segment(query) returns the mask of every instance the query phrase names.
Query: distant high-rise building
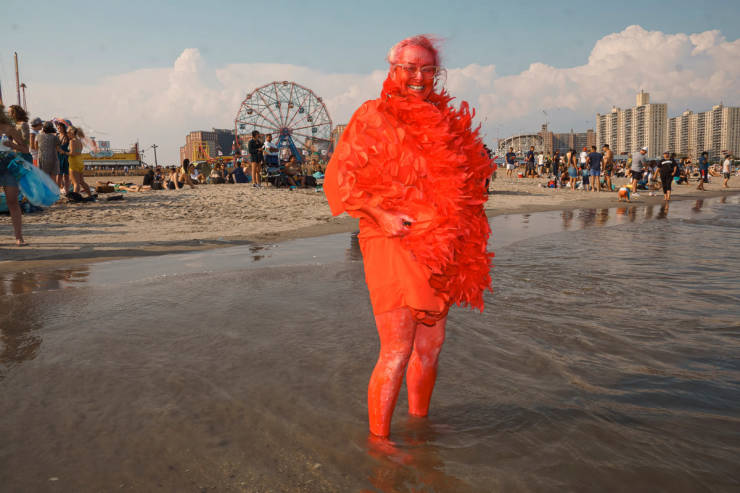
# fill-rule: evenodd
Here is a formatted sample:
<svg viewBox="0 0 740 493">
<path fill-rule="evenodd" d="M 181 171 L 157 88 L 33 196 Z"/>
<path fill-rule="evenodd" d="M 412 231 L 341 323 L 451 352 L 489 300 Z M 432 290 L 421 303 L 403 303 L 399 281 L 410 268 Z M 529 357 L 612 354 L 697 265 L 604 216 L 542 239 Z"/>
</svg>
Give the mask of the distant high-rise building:
<svg viewBox="0 0 740 493">
<path fill-rule="evenodd" d="M 596 132 L 595 141 L 598 149 L 607 143 L 615 154 L 629 154 L 643 147 L 647 147 L 649 156 L 659 156 L 668 145 L 667 103 L 650 103 L 650 94 L 642 91 L 636 97 L 637 106 L 624 110 L 614 106 L 609 114 L 596 114 Z"/>
<path fill-rule="evenodd" d="M 725 107 L 721 104 L 713 106 L 711 110 L 700 113 L 694 113 L 688 109 L 682 115 L 669 119 L 669 150 L 679 155 L 697 159 L 702 152 L 708 152 L 710 159 L 718 159 L 728 152 L 734 155 L 740 154 L 740 107 Z"/>
</svg>

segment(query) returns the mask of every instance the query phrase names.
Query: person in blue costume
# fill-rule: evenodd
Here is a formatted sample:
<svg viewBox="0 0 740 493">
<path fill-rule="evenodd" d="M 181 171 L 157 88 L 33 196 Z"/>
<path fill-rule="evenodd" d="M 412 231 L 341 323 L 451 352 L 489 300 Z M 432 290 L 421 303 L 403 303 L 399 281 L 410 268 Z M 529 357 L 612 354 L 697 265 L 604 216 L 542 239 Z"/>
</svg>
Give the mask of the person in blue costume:
<svg viewBox="0 0 740 493">
<path fill-rule="evenodd" d="M 25 143 L 21 134 L 5 113 L 4 106 L 0 104 L 0 135 L 5 135 L 0 146 L 0 186 L 3 187 L 8 208 L 10 213 L 17 246 L 26 246 L 22 233 L 22 217 L 18 199 L 18 194 L 19 190 L 18 183 L 13 173 L 9 170 L 8 166 L 16 157 L 18 153 L 28 153 L 29 149 Z"/>
</svg>

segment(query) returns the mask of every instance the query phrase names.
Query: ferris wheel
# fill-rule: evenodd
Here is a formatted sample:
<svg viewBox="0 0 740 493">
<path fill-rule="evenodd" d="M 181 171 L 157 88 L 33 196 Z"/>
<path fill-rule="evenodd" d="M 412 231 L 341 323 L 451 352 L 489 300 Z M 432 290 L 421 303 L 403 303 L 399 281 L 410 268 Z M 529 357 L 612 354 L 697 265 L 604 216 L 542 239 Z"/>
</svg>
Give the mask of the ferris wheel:
<svg viewBox="0 0 740 493">
<path fill-rule="evenodd" d="M 332 121 L 322 99 L 311 90 L 294 82 L 284 81 L 276 81 L 260 87 L 247 94 L 241 105 L 235 120 L 235 133 L 240 147 L 244 153 L 252 133 L 255 129 L 262 134 L 271 134 L 273 139 L 277 144 L 282 156 L 288 153 L 293 154 L 301 163 L 305 155 L 316 153 L 323 154 L 329 147 L 332 128 Z"/>
</svg>

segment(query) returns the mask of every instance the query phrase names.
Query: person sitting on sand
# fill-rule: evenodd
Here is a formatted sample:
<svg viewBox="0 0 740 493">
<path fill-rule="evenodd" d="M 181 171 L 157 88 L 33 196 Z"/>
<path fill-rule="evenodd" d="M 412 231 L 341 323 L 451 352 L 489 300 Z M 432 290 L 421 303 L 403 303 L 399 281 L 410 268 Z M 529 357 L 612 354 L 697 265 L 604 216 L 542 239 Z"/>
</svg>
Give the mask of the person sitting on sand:
<svg viewBox="0 0 740 493">
<path fill-rule="evenodd" d="M 300 182 L 300 185 L 303 189 L 305 186 L 305 176 L 301 174 L 300 166 L 297 162 L 295 156 L 291 155 L 288 161 L 285 165 L 283 171 L 290 185 L 294 187 L 298 186 L 296 179 Z"/>
<path fill-rule="evenodd" d="M 217 163 L 213 168 L 210 174 L 208 181 L 211 184 L 224 184 L 226 181 L 224 175 L 224 170 L 222 169 L 222 165 Z"/>
<path fill-rule="evenodd" d="M 189 159 L 185 159 L 183 162 L 182 168 L 173 168 L 171 172 L 170 177 L 167 183 L 167 188 L 171 190 L 178 190 L 184 187 L 185 184 L 189 185 L 191 189 L 195 187 L 190 175 L 190 169 L 191 167 Z"/>
<path fill-rule="evenodd" d="M 231 175 L 233 177 L 234 183 L 249 183 L 248 166 L 249 166 L 247 162 L 243 161 L 237 166 L 235 168 Z"/>
</svg>

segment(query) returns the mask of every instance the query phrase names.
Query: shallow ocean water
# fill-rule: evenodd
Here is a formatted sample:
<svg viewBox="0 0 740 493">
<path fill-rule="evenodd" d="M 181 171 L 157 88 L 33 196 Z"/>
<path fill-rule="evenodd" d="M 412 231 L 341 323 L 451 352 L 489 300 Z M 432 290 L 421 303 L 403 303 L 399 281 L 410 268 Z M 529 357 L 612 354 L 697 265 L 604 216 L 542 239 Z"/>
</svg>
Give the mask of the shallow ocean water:
<svg viewBox="0 0 740 493">
<path fill-rule="evenodd" d="M 409 418 L 403 389 L 388 443 L 370 441 L 366 429 L 366 387 L 378 350 L 356 237 L 350 234 L 197 253 L 117 261 L 51 271 L 20 272 L 0 278 L 0 490 L 5 491 L 671 491 L 738 491 L 740 463 L 740 196 L 671 204 L 669 208 L 636 206 L 493 217 L 494 288 L 483 314 L 455 308 L 451 313 L 429 419 Z"/>
</svg>

